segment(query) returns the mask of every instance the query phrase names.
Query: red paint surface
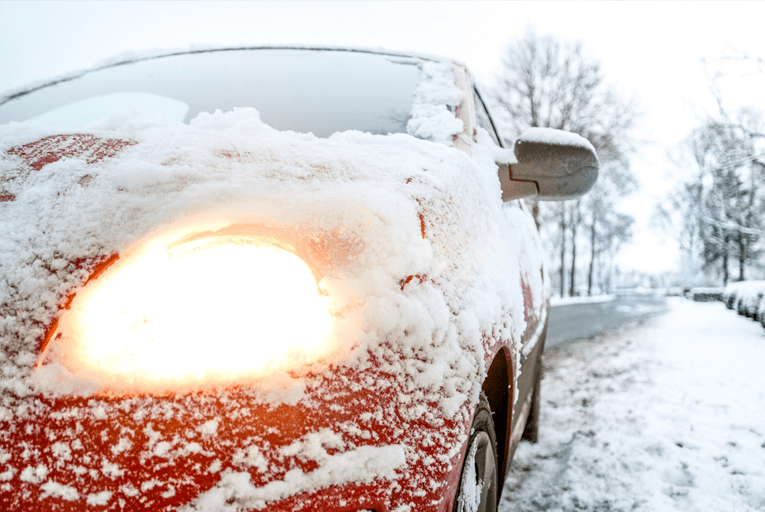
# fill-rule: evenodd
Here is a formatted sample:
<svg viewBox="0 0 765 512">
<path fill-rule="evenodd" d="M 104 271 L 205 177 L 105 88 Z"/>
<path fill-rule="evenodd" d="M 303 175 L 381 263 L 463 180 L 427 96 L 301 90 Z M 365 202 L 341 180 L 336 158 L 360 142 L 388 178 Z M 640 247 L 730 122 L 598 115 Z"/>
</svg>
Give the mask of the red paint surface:
<svg viewBox="0 0 765 512">
<path fill-rule="evenodd" d="M 381 512 L 411 503 L 416 511 L 447 511 L 460 467 L 458 454 L 450 464 L 434 458 L 455 444 L 468 425 L 458 420 L 430 422 L 424 417 L 405 420 L 400 413 L 408 406 L 399 402 L 400 380 L 374 366 L 364 371 L 336 368 L 310 380 L 306 399 L 295 406 L 260 404 L 256 392 L 242 388 L 216 393 L 197 393 L 159 397 L 34 397 L 26 414 L 0 422 L 0 449 L 11 457 L 7 463 L 17 469 L 0 493 L 4 511 L 28 511 L 31 502 L 37 511 L 81 511 L 85 502 L 85 496 L 107 490 L 114 493 L 106 506 L 86 507 L 90 510 L 172 511 L 189 502 L 218 483 L 220 472 L 208 473 L 208 468 L 218 459 L 222 464 L 221 471 L 249 472 L 253 485 L 260 486 L 283 478 L 288 470 L 314 471 L 316 462 L 279 454 L 279 449 L 325 427 L 339 433 L 350 446 L 405 444 L 418 454 L 435 456 L 429 464 L 409 459 L 395 481 L 379 480 L 370 483 L 335 486 L 269 503 L 266 511 L 312 510 L 335 511 L 375 507 Z M 40 464 L 50 468 L 45 479 L 75 488 L 81 499 L 73 501 L 43 495 L 39 485 L 20 480 L 22 469 Z M 150 454 L 154 432 L 173 444 L 171 454 L 191 441 L 201 444 L 202 453 L 179 456 L 174 460 Z M 235 454 L 253 444 L 259 446 L 269 465 L 266 473 L 233 462 Z M 72 449 L 70 460 L 64 461 L 54 454 L 54 443 L 73 444 L 77 439 L 84 449 Z M 337 427 L 348 421 L 371 433 L 371 440 Z M 198 429 L 209 420 L 220 419 L 216 435 L 202 436 Z M 163 483 L 131 497 L 124 492 L 132 486 L 138 490 L 153 479 Z M 103 464 L 116 464 L 123 472 L 119 475 L 108 475 Z M 132 446 L 121 452 L 114 451 L 121 438 L 128 438 Z M 361 421 L 360 414 L 382 412 L 379 418 Z M 91 411 L 102 406 L 105 415 L 97 418 Z M 440 489 L 430 489 L 430 481 L 443 483 Z M 416 496 L 422 488 L 427 490 L 424 496 Z M 445 442 L 433 442 L 432 434 Z M 437 403 L 425 404 L 434 411 Z M 78 475 L 72 467 L 83 468 Z"/>
<path fill-rule="evenodd" d="M 406 278 L 399 281 L 401 291 L 402 290 L 403 291 L 406 285 L 411 282 L 414 278 L 417 278 L 420 284 L 424 282 L 427 278 L 427 275 L 422 275 L 416 274 L 418 275 L 410 275 L 406 277 Z"/>
<path fill-rule="evenodd" d="M 31 143 L 9 149 L 8 154 L 17 156 L 25 160 L 31 169 L 38 171 L 46 165 L 68 157 L 85 157 L 87 164 L 93 164 L 105 158 L 113 157 L 126 147 L 137 144 L 136 141 L 128 140 L 103 138 L 88 134 L 66 134 L 46 137 Z"/>
<path fill-rule="evenodd" d="M 74 158 L 85 157 L 87 165 L 94 164 L 104 159 L 113 157 L 127 147 L 137 144 L 137 141 L 118 139 L 103 138 L 88 134 L 67 134 L 46 137 L 30 143 L 9 149 L 7 153 L 22 159 L 26 165 L 18 175 L 22 180 L 31 172 L 41 170 L 44 166 L 58 161 L 65 158 Z M 0 189 L 0 203 L 16 201 L 16 195 L 6 190 Z M 92 180 L 92 176 L 86 174 L 78 182 L 84 186 Z M 4 181 L 13 181 L 11 178 Z"/>
</svg>

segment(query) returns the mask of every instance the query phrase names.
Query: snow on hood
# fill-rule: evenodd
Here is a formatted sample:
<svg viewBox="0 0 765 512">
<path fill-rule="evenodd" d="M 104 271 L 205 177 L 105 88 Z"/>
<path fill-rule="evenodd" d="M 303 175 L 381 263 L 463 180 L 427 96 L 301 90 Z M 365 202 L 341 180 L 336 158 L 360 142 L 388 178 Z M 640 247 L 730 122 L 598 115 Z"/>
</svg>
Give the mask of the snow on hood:
<svg viewBox="0 0 765 512">
<path fill-rule="evenodd" d="M 506 284 L 518 281 L 518 246 L 509 241 L 495 166 L 489 148 L 474 150 L 474 159 L 455 149 L 402 134 L 383 136 L 354 132 L 338 133 L 327 139 L 290 132 L 279 132 L 262 123 L 254 109 L 236 109 L 232 112 L 200 115 L 188 125 L 124 117 L 90 132 L 96 137 L 126 142 L 110 159 L 64 158 L 31 171 L 24 159 L 8 151 L 54 134 L 41 128 L 11 123 L 0 128 L 0 167 L 4 189 L 16 199 L 0 203 L 0 329 L 2 388 L 20 397 L 38 389 L 85 393 L 116 385 L 105 375 L 89 375 L 87 387 L 65 372 L 33 372 L 44 330 L 58 314 L 63 300 L 85 282 L 92 267 L 72 265 L 77 261 L 93 261 L 112 254 L 127 255 L 139 242 L 158 236 L 224 228 L 235 223 L 348 234 L 361 242 L 363 250 L 325 272 L 323 283 L 340 315 L 335 329 L 337 348 L 322 364 L 365 364 L 366 356 L 392 350 L 406 356 L 403 361 L 390 359 L 391 371 L 409 376 L 412 385 L 441 393 L 443 413 L 453 413 L 468 397 L 477 399 L 479 375 L 485 373 L 482 335 L 518 340 L 525 327 L 521 291 Z M 300 383 L 297 376 L 259 380 L 264 388 Z M 504 326 L 496 322 L 510 313 L 514 323 Z"/>
</svg>

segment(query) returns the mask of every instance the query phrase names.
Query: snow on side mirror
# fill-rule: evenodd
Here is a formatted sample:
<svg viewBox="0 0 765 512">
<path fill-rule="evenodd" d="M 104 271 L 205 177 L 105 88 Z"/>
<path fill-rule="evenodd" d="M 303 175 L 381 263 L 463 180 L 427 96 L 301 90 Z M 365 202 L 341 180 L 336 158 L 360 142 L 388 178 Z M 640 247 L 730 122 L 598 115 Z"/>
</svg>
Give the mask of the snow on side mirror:
<svg viewBox="0 0 765 512">
<path fill-rule="evenodd" d="M 517 163 L 509 163 L 509 173 L 505 172 L 506 166 L 500 165 L 500 180 L 502 184 L 503 200 L 536 195 L 541 200 L 562 200 L 578 198 L 590 190 L 597 180 L 599 163 L 594 147 L 588 140 L 574 133 L 546 128 L 532 128 L 523 132 L 515 144 L 514 151 Z"/>
</svg>

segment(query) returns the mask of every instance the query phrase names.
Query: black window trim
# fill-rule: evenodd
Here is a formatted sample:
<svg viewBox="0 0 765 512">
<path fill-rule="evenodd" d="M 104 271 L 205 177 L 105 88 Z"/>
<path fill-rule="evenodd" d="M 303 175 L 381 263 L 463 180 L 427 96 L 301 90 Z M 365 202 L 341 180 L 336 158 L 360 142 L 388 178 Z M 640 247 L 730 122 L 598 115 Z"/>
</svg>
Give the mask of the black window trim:
<svg viewBox="0 0 765 512">
<path fill-rule="evenodd" d="M 475 95 L 478 99 L 480 101 L 481 105 L 488 116 L 490 123 L 500 147 L 505 148 L 504 142 L 497 129 L 489 109 L 480 94 L 477 87 L 473 86 L 473 90 Z"/>
</svg>

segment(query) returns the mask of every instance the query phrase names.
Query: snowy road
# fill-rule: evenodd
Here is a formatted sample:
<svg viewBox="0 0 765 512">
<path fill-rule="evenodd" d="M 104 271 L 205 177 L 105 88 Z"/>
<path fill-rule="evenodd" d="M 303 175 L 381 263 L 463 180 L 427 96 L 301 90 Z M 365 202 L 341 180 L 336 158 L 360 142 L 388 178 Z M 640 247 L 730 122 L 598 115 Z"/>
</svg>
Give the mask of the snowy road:
<svg viewBox="0 0 765 512">
<path fill-rule="evenodd" d="M 551 308 L 550 319 L 545 345 L 548 349 L 560 344 L 596 335 L 608 330 L 617 328 L 627 323 L 662 312 L 666 310 L 666 297 L 661 295 L 648 295 L 635 294 L 627 295 L 611 296 L 613 300 L 563 304 Z"/>
<path fill-rule="evenodd" d="M 504 512 L 553 511 L 728 511 L 732 512 L 765 511 L 765 331 L 761 326 L 728 310 L 720 303 L 695 303 L 676 298 L 669 302 L 670 312 L 616 333 L 558 347 L 545 354 L 540 442 L 534 445 L 522 441 L 505 485 L 500 509 Z"/>
</svg>

